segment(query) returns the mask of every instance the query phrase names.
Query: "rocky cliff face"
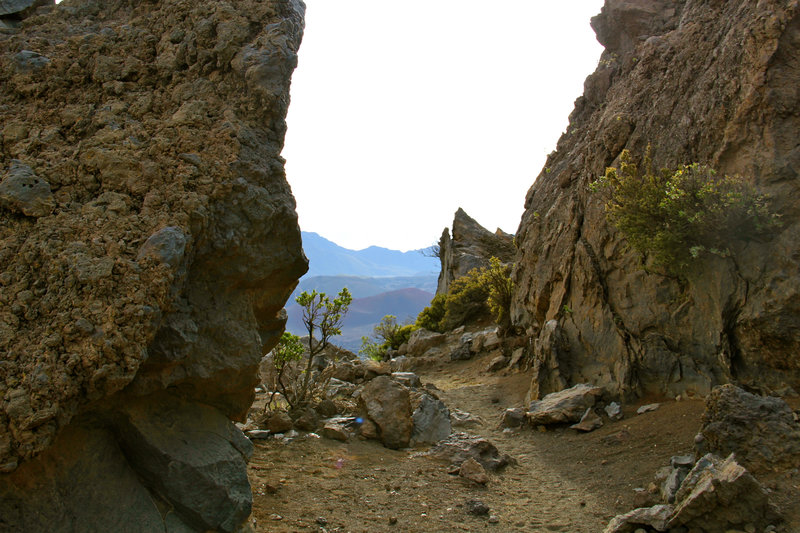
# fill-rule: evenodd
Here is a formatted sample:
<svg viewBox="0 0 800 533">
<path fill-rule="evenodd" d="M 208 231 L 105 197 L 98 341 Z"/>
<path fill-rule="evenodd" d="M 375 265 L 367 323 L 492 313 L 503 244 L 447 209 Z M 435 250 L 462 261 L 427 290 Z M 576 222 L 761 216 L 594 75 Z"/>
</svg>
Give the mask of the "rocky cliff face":
<svg viewBox="0 0 800 533">
<path fill-rule="evenodd" d="M 281 156 L 290 80 L 302 34 L 304 6 L 300 0 L 232 0 L 223 2 L 66 0 L 56 7 L 40 8 L 0 38 L 0 354 L 0 530 L 234 530 L 248 517 L 251 498 L 244 465 L 252 446 L 229 421 L 242 418 L 251 404 L 259 360 L 275 343 L 284 325 L 278 313 L 306 267 L 290 188 L 285 179 Z"/>
<path fill-rule="evenodd" d="M 474 268 L 487 267 L 492 256 L 498 257 L 502 262 L 511 262 L 514 258 L 515 250 L 513 244 L 513 236 L 503 232 L 498 228 L 495 233 L 491 233 L 459 208 L 455 215 L 452 228 L 452 237 L 449 228 L 445 228 L 439 242 L 439 254 L 441 266 L 437 289 L 437 294 L 446 294 L 452 281 L 464 275 Z"/>
<path fill-rule="evenodd" d="M 585 94 L 577 100 L 568 128 L 526 197 L 526 208 L 517 237 L 520 255 L 515 281 L 514 321 L 528 329 L 535 371 L 530 395 L 534 397 L 583 381 L 602 385 L 611 393 L 706 394 L 714 385 L 733 381 L 762 391 L 800 386 L 800 272 L 798 208 L 800 157 L 796 134 L 800 125 L 800 19 L 797 2 L 749 1 L 650 0 L 639 2 L 607 0 L 601 14 L 591 21 L 599 40 L 606 48 L 597 69 L 585 82 Z M 705 162 L 724 174 L 740 174 L 773 199 L 772 207 L 782 215 L 783 227 L 764 242 L 733 242 L 733 257 L 705 260 L 700 273 L 686 284 L 640 267 L 640 256 L 627 250 L 622 237 L 606 223 L 601 199 L 591 194 L 587 185 L 617 161 L 623 148 L 642 155 L 652 142 L 656 166 L 673 167 L 680 163 Z"/>
</svg>

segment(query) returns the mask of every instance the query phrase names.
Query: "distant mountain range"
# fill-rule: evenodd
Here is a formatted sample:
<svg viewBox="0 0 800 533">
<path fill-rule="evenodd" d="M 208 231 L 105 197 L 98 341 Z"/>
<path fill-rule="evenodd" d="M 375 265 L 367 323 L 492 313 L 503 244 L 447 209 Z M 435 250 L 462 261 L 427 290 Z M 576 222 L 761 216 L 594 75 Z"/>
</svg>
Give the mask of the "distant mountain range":
<svg viewBox="0 0 800 533">
<path fill-rule="evenodd" d="M 302 311 L 294 300 L 301 292 L 315 290 L 333 297 L 344 287 L 348 288 L 354 298 L 344 322 L 341 335 L 334 338 L 333 343 L 355 352 L 361 347 L 361 336 L 371 336 L 374 327 L 386 315 L 395 315 L 400 323 L 413 322 L 421 310 L 429 304 L 435 293 L 440 266 L 438 258 L 425 256 L 420 251 L 402 252 L 374 246 L 358 251 L 343 248 L 315 233 L 303 232 L 303 246 L 310 265 L 309 272 L 301 279 L 297 288 L 287 302 L 286 308 L 288 315 L 286 330 L 301 336 L 306 334 L 302 321 Z"/>
<path fill-rule="evenodd" d="M 361 250 L 351 250 L 342 247 L 316 233 L 310 232 L 302 232 L 303 246 L 306 255 L 309 259 L 309 270 L 305 277 L 345 275 L 350 276 L 384 277 L 411 276 L 434 273 L 438 275 L 440 264 L 438 259 L 423 255 L 421 250 L 402 252 L 374 246 Z"/>
</svg>

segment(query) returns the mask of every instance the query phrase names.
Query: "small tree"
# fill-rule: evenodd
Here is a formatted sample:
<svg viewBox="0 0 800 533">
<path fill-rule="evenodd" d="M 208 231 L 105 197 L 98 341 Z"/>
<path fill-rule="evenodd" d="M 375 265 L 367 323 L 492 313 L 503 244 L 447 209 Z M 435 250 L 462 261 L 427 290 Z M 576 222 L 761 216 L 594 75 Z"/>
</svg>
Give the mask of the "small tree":
<svg viewBox="0 0 800 533">
<path fill-rule="evenodd" d="M 273 364 L 276 371 L 275 382 L 275 387 L 280 388 L 280 392 L 285 398 L 289 398 L 289 392 L 286 385 L 286 372 L 291 368 L 292 364 L 301 360 L 304 352 L 304 347 L 299 337 L 285 330 L 278 343 L 272 351 Z M 272 393 L 266 407 L 270 408 L 273 401 L 278 391 L 272 391 Z"/>
<path fill-rule="evenodd" d="M 273 361 L 277 374 L 277 384 L 290 406 L 294 408 L 306 405 L 311 399 L 316 388 L 312 379 L 314 359 L 328 347 L 331 337 L 341 334 L 342 322 L 352 301 L 352 296 L 347 288 L 343 288 L 332 301 L 325 293 L 303 291 L 295 300 L 303 310 L 303 322 L 308 335 L 308 357 L 302 369 L 297 366 L 302 362 L 303 349 L 299 337 L 285 332 L 273 353 Z M 317 383 L 319 387 L 325 383 Z"/>
<path fill-rule="evenodd" d="M 489 268 L 485 270 L 484 274 L 486 282 L 489 288 L 488 304 L 496 322 L 500 327 L 501 334 L 507 333 L 511 325 L 511 320 L 510 311 L 513 294 L 513 283 L 510 276 L 511 272 L 511 265 L 502 263 L 497 257 L 491 257 Z"/>
<path fill-rule="evenodd" d="M 400 346 L 408 341 L 411 335 L 418 327 L 412 324 L 399 325 L 395 315 L 387 315 L 382 318 L 381 322 L 374 327 L 373 332 L 373 339 L 366 337 L 362 337 L 362 347 L 358 352 L 374 360 L 382 360 L 390 349 L 397 350 Z"/>
</svg>

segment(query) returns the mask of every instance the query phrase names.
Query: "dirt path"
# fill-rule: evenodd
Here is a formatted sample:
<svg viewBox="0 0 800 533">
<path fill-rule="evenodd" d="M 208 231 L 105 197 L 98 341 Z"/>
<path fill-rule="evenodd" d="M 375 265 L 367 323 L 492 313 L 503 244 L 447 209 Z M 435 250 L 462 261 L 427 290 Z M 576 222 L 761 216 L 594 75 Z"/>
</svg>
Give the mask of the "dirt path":
<svg viewBox="0 0 800 533">
<path fill-rule="evenodd" d="M 347 444 L 305 436 L 287 444 L 274 440 L 259 441 L 249 469 L 254 493 L 254 530 L 261 532 L 315 531 L 368 532 L 391 531 L 415 532 L 452 531 L 541 531 L 596 533 L 602 531 L 610 517 L 633 508 L 633 487 L 647 487 L 657 469 L 669 463 L 670 456 L 690 452 L 703 408 L 702 401 L 665 402 L 658 411 L 636 417 L 636 405 L 625 406 L 626 418 L 584 435 L 565 428 L 543 432 L 526 429 L 505 434 L 496 426 L 504 408 L 521 404 L 530 379 L 523 374 L 485 375 L 480 371 L 487 362 L 478 359 L 420 372 L 423 382 L 433 383 L 450 409 L 459 409 L 480 416 L 485 424 L 464 431 L 488 437 L 501 451 L 514 457 L 519 463 L 494 476 L 486 488 L 448 474 L 445 466 L 427 457 L 414 456 L 419 450 L 392 451 L 374 442 L 354 441 Z M 466 511 L 466 501 L 477 498 L 488 505 L 494 518 L 473 516 Z"/>
</svg>

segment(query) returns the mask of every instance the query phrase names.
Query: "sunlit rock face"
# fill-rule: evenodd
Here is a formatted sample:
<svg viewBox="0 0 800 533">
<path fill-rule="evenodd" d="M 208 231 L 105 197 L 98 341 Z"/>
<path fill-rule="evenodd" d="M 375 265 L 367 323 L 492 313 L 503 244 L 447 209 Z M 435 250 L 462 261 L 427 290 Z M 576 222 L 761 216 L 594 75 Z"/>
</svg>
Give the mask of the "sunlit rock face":
<svg viewBox="0 0 800 533">
<path fill-rule="evenodd" d="M 592 24 L 605 49 L 596 71 L 586 79 L 584 95 L 577 99 L 568 128 L 526 197 L 526 207 L 516 239 L 520 252 L 515 275 L 514 321 L 528 331 L 535 372 L 530 393 L 534 398 L 579 382 L 600 384 L 613 394 L 706 394 L 715 385 L 733 381 L 767 392 L 800 385 L 800 238 L 798 229 L 800 150 L 797 146 L 800 68 L 800 20 L 797 3 L 768 0 L 762 2 L 642 1 L 608 0 Z M 602 199 L 590 192 L 588 184 L 616 164 L 623 149 L 642 155 L 651 143 L 656 167 L 695 162 L 707 163 L 723 174 L 740 174 L 773 199 L 772 207 L 781 214 L 783 226 L 761 242 L 733 242 L 734 257 L 707 259 L 687 285 L 641 266 L 639 255 L 628 250 L 622 237 L 606 223 Z"/>
<path fill-rule="evenodd" d="M 290 81 L 302 35 L 305 5 L 299 0 L 232 0 L 223 2 L 66 0 L 58 5 L 29 9 L 19 26 L 0 35 L 0 382 L 0 529 L 76 531 L 236 530 L 249 515 L 251 498 L 244 465 L 252 447 L 230 421 L 242 418 L 251 404 L 259 359 L 276 343 L 284 324 L 279 312 L 308 264 L 302 252 L 294 202 L 281 159 Z"/>
<path fill-rule="evenodd" d="M 460 207 L 455 214 L 451 231 L 445 227 L 439 242 L 439 256 L 441 267 L 437 288 L 437 294 L 447 294 L 452 281 L 465 275 L 471 270 L 489 266 L 491 257 L 496 257 L 505 263 L 512 262 L 515 255 L 513 236 L 505 233 L 499 228 L 493 233 L 482 226 L 468 215 Z"/>
</svg>

